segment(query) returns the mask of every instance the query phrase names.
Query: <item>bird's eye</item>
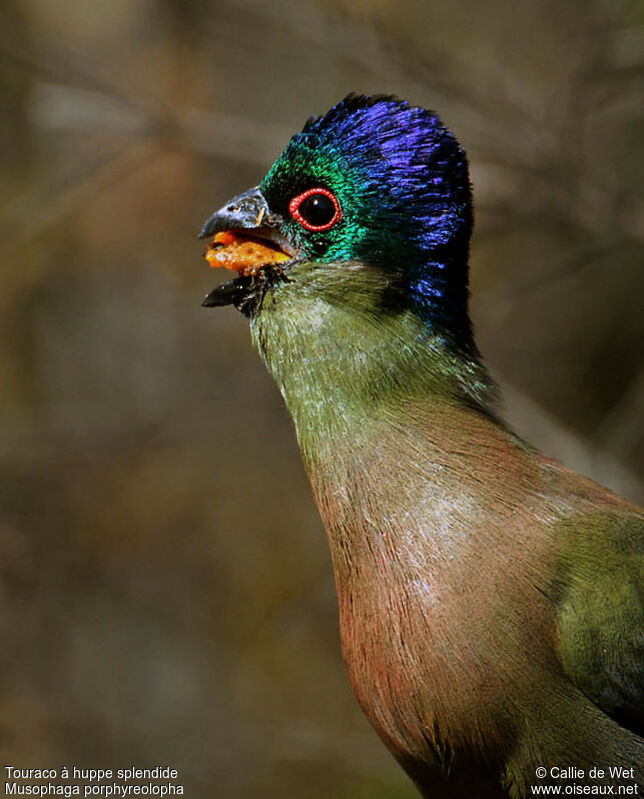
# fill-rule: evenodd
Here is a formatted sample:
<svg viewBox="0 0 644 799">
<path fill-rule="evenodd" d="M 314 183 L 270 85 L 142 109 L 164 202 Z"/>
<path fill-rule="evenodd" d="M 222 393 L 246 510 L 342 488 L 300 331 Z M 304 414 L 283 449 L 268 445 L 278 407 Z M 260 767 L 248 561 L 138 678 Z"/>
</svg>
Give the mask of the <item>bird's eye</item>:
<svg viewBox="0 0 644 799">
<path fill-rule="evenodd" d="M 339 204 L 333 193 L 324 188 L 313 188 L 302 193 L 292 199 L 289 205 L 289 211 L 292 217 L 308 230 L 317 232 L 327 230 L 336 224 L 342 217 L 342 212 Z"/>
</svg>

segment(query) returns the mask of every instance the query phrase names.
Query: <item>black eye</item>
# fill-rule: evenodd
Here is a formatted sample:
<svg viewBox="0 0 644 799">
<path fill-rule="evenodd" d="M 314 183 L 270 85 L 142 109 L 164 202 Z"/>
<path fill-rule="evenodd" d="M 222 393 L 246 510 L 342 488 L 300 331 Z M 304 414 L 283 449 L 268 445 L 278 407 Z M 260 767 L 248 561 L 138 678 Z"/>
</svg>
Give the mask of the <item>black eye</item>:
<svg viewBox="0 0 644 799">
<path fill-rule="evenodd" d="M 342 217 L 341 207 L 333 193 L 323 188 L 314 188 L 306 191 L 292 199 L 289 205 L 289 212 L 302 226 L 311 231 L 324 231 L 336 224 Z"/>
</svg>

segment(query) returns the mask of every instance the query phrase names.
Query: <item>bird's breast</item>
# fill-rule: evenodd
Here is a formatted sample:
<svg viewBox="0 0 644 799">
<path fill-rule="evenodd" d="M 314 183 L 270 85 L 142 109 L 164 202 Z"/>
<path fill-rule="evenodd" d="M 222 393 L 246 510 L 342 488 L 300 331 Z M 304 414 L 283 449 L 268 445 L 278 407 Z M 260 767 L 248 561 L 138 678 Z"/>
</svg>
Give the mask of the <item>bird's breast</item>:
<svg viewBox="0 0 644 799">
<path fill-rule="evenodd" d="M 353 690 L 371 722 L 392 751 L 402 760 L 432 761 L 438 769 L 446 769 L 459 740 L 468 747 L 480 729 L 488 729 L 492 737 L 497 726 L 490 720 L 504 703 L 508 678 L 504 668 L 499 643 L 488 627 L 494 620 L 492 603 L 468 596 L 468 590 L 450 589 L 437 584 L 431 575 L 403 579 L 398 565 L 381 563 L 354 574 L 352 579 L 337 584 L 343 652 Z"/>
<path fill-rule="evenodd" d="M 419 762 L 445 772 L 458 751 L 506 752 L 515 736 L 507 697 L 527 695 L 549 647 L 542 643 L 553 635 L 552 609 L 538 588 L 544 584 L 552 543 L 548 525 L 534 522 L 537 515 L 546 520 L 549 512 L 528 490 L 529 480 L 514 480 L 491 473 L 486 484 L 471 464 L 462 464 L 459 446 L 452 455 L 418 440 L 408 441 L 397 431 L 395 451 L 381 435 L 367 444 L 368 452 L 357 447 L 310 469 L 314 492 L 327 531 L 337 586 L 343 652 L 353 690 L 374 727 L 401 763 Z M 514 495 L 503 491 L 506 483 L 514 486 Z M 514 467 L 509 453 L 507 470 Z"/>
</svg>

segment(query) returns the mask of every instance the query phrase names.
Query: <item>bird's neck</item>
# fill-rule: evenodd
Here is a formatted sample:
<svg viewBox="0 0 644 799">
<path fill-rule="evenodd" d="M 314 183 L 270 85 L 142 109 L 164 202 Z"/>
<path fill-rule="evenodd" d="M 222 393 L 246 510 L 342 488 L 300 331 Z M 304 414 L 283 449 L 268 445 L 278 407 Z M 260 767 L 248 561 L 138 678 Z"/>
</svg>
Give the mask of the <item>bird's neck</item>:
<svg viewBox="0 0 644 799">
<path fill-rule="evenodd" d="M 543 480 L 537 460 L 509 432 L 496 422 L 490 404 L 493 390 L 479 362 L 453 352 L 440 336 L 432 334 L 411 311 L 382 312 L 364 282 L 342 284 L 325 272 L 298 275 L 265 296 L 262 309 L 252 321 L 253 338 L 285 398 L 328 537 L 338 596 L 343 647 L 354 688 L 373 722 L 369 694 L 360 675 L 363 653 L 384 653 L 383 675 L 397 667 L 399 651 L 391 649 L 390 623 L 401 628 L 405 640 L 415 640 L 409 625 L 426 630 L 431 615 L 437 652 L 448 644 L 456 613 L 471 613 L 459 595 L 466 587 L 474 589 L 486 579 L 478 564 L 487 562 L 494 573 L 505 574 L 515 554 L 507 533 L 522 529 L 522 507 L 546 517 L 548 511 L 531 505 L 528 496 L 539 496 Z M 418 666 L 401 677 L 403 688 L 416 674 L 425 686 L 427 674 Z M 437 665 L 436 669 L 449 685 L 452 672 Z M 424 656 L 417 652 L 403 656 L 419 664 Z M 505 513 L 517 523 L 498 525 Z M 435 615 L 442 608 L 450 611 L 442 620 Z M 397 707 L 395 695 L 383 701 Z M 378 612 L 381 607 L 393 609 L 389 615 Z M 416 597 L 411 604 L 403 602 L 404 597 Z"/>
<path fill-rule="evenodd" d="M 252 335 L 288 406 L 329 542 L 341 614 L 341 633 L 347 661 L 352 660 L 354 645 L 360 648 L 365 634 L 375 652 L 387 638 L 387 630 L 378 626 L 383 618 L 372 610 L 377 605 L 397 606 L 397 596 L 422 595 L 422 604 L 450 606 L 449 594 L 479 579 L 477 562 L 495 561 L 510 550 L 504 533 L 514 527 L 495 524 L 498 505 L 505 509 L 521 508 L 527 492 L 543 478 L 525 447 L 495 420 L 491 406 L 493 389 L 478 361 L 452 351 L 440 336 L 431 334 L 412 311 L 380 311 L 364 283 L 341 285 L 326 273 L 309 272 L 266 294 L 261 311 L 252 319 Z"/>
<path fill-rule="evenodd" d="M 406 425 L 411 408 L 420 404 L 439 426 L 443 407 L 462 407 L 467 413 L 491 416 L 496 391 L 471 346 L 459 351 L 442 332 L 435 331 L 411 309 L 387 305 L 386 290 L 382 285 L 381 274 L 359 264 L 338 266 L 304 264 L 286 282 L 267 294 L 260 313 L 251 321 L 253 339 L 281 391 L 294 422 L 300 447 L 309 470 L 326 459 L 334 461 L 339 451 L 356 448 L 384 426 Z"/>
</svg>

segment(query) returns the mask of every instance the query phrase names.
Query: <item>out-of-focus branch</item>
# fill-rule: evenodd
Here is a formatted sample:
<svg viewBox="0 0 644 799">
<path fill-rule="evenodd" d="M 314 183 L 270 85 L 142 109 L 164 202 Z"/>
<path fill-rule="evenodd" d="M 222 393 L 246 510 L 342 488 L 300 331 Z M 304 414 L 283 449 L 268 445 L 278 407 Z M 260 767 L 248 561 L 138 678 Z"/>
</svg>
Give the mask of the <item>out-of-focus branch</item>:
<svg viewBox="0 0 644 799">
<path fill-rule="evenodd" d="M 619 400 L 604 418 L 600 426 L 596 432 L 595 439 L 597 446 L 604 449 L 617 457 L 624 457 L 628 455 L 644 429 L 644 366 L 637 374 Z"/>
<path fill-rule="evenodd" d="M 530 430 L 530 443 L 564 463 L 575 471 L 583 474 L 636 502 L 644 502 L 644 486 L 639 478 L 619 461 L 616 449 L 603 441 L 591 442 L 583 439 L 552 416 L 537 403 L 503 378 L 499 378 L 505 400 L 506 410 L 505 416 L 513 428 L 521 435 L 523 431 Z M 639 389 L 644 395 L 644 372 L 642 372 Z M 608 431 L 610 435 L 619 435 L 620 430 Z M 632 428 L 628 433 L 628 440 L 632 438 Z"/>
<path fill-rule="evenodd" d="M 113 96 L 90 89 L 40 82 L 33 87 L 28 110 L 33 122 L 42 128 L 81 132 L 98 131 L 113 139 L 126 138 L 120 147 L 111 146 L 80 167 L 74 165 L 72 174 L 58 176 L 54 189 L 45 181 L 39 181 L 35 190 L 13 201 L 9 216 L 2 225 L 7 229 L 0 247 L 0 263 L 6 262 L 16 251 L 53 226 L 88 198 L 138 168 L 151 157 L 160 153 L 160 143 L 168 143 L 200 153 L 227 159 L 236 159 L 265 166 L 276 156 L 290 136 L 290 131 L 275 125 L 186 107 L 174 108 L 171 116 L 160 119 L 148 116 L 140 109 L 121 103 Z"/>
<path fill-rule="evenodd" d="M 14 209 L 14 224 L 10 232 L 4 236 L 0 250 L 0 264 L 5 264 L 15 252 L 48 230 L 87 200 L 91 199 L 100 191 L 138 169 L 158 151 L 158 145 L 146 139 L 129 144 L 115 155 L 111 151 L 109 156 L 102 156 L 84 167 L 83 175 L 72 181 L 68 187 L 58 192 L 53 202 L 48 202 L 47 197 L 37 193 L 26 200 L 18 210 Z"/>
<path fill-rule="evenodd" d="M 174 106 L 155 116 L 139 109 L 119 103 L 117 98 L 97 91 L 52 83 L 40 82 L 35 85 L 31 95 L 30 109 L 33 122 L 42 127 L 73 131 L 96 130 L 108 135 L 133 137 L 152 136 L 205 155 L 214 155 L 225 159 L 242 160 L 264 166 L 277 155 L 292 133 L 290 129 L 264 121 L 238 117 L 184 106 Z"/>
</svg>

